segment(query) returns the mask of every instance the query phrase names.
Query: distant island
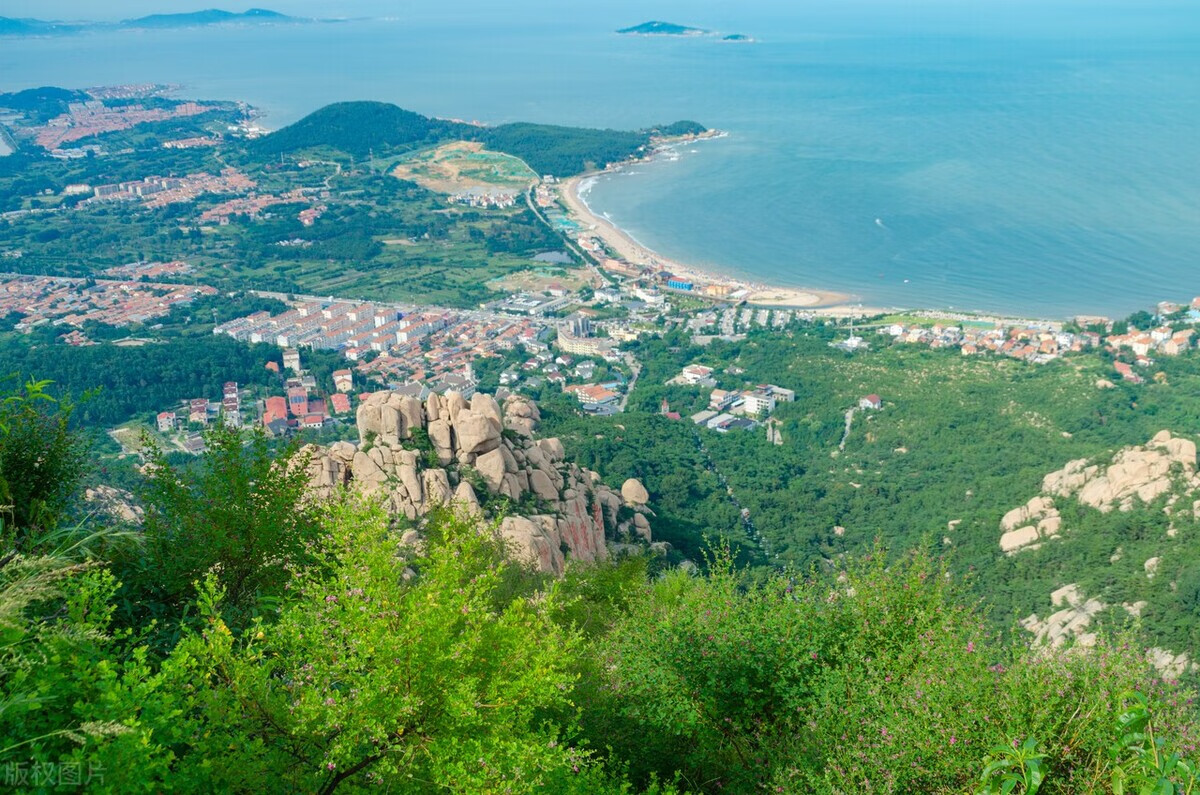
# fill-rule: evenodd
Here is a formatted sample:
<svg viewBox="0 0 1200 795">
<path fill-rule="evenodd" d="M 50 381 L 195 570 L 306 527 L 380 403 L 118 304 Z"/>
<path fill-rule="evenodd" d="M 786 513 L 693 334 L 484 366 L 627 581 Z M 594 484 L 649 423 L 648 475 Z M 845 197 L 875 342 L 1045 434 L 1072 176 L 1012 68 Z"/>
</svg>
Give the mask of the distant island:
<svg viewBox="0 0 1200 795">
<path fill-rule="evenodd" d="M 50 21 L 31 18 L 16 18 L 0 17 L 0 36 L 40 36 L 69 35 L 88 31 L 128 29 L 132 30 L 169 29 L 236 24 L 242 25 L 285 24 L 298 24 L 334 21 L 291 16 L 267 9 L 253 8 L 241 13 L 218 9 L 210 9 L 191 12 L 154 14 L 113 23 L 83 20 L 75 21 Z"/>
<path fill-rule="evenodd" d="M 648 21 L 635 26 L 623 28 L 616 31 L 619 35 L 644 36 L 712 37 L 718 37 L 722 41 L 731 42 L 752 43 L 756 41 L 750 36 L 741 33 L 723 34 L 701 28 L 687 26 L 661 21 Z"/>
<path fill-rule="evenodd" d="M 698 28 L 660 21 L 648 21 L 635 26 L 619 29 L 616 33 L 624 35 L 653 35 L 676 36 L 699 36 L 710 35 L 710 31 Z"/>
<path fill-rule="evenodd" d="M 217 9 L 211 9 L 193 12 L 156 14 L 122 21 L 119 26 L 134 28 L 169 28 L 203 26 L 226 24 L 287 24 L 314 21 L 309 19 L 289 16 L 272 10 L 253 8 L 241 13 Z"/>
</svg>

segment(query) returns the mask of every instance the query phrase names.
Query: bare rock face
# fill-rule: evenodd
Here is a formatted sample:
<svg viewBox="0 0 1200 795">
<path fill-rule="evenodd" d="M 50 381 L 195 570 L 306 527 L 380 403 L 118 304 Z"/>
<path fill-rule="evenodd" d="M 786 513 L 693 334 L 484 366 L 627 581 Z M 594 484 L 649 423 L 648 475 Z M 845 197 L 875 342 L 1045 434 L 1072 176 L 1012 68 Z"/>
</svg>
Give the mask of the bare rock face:
<svg viewBox="0 0 1200 795">
<path fill-rule="evenodd" d="M 424 410 L 422 402 L 413 396 L 404 396 L 401 400 L 398 409 L 402 421 L 400 431 L 403 438 L 412 438 L 412 429 L 424 427 Z"/>
<path fill-rule="evenodd" d="M 1051 602 L 1055 608 L 1062 608 L 1042 621 L 1035 613 L 1020 621 L 1024 628 L 1034 635 L 1032 646 L 1047 654 L 1053 654 L 1073 642 L 1076 649 L 1086 651 L 1096 645 L 1097 635 L 1089 631 L 1094 618 L 1106 609 L 1107 605 L 1094 598 L 1086 598 L 1077 584 L 1069 584 L 1058 589 L 1051 594 Z M 1169 650 L 1155 647 L 1147 651 L 1147 660 L 1164 678 L 1175 680 L 1196 667 L 1185 652 L 1177 654 Z M 1138 616 L 1147 603 L 1143 601 L 1132 604 L 1123 604 L 1125 611 L 1132 616 Z"/>
<path fill-rule="evenodd" d="M 549 502 L 556 501 L 559 496 L 558 492 L 550 478 L 542 469 L 534 469 L 529 476 L 532 491 L 540 498 Z"/>
<path fill-rule="evenodd" d="M 529 563 L 539 570 L 561 574 L 565 568 L 561 552 L 541 524 L 525 517 L 511 516 L 504 518 L 498 530 L 518 560 Z"/>
<path fill-rule="evenodd" d="M 1063 608 L 1041 621 L 1035 613 L 1021 621 L 1022 625 L 1034 635 L 1034 645 L 1055 649 L 1061 648 L 1070 640 L 1086 648 L 1095 645 L 1096 635 L 1087 631 L 1094 617 L 1107 607 L 1097 599 L 1085 599 L 1076 585 L 1072 584 L 1055 591 L 1052 595 L 1053 606 Z"/>
<path fill-rule="evenodd" d="M 1148 650 L 1147 655 L 1147 661 L 1156 668 L 1163 677 L 1169 680 L 1178 680 L 1186 673 L 1196 668 L 1196 664 L 1191 661 L 1187 653 L 1176 654 L 1166 649 L 1155 647 Z"/>
<path fill-rule="evenodd" d="M 1051 498 L 1038 496 L 1033 498 L 1025 505 L 1008 512 L 1001 520 L 1001 529 L 1006 530 L 1000 538 L 1001 551 L 1011 555 L 1020 550 L 1036 548 L 1038 540 L 1056 536 L 1061 528 L 1061 518 Z"/>
<path fill-rule="evenodd" d="M 530 517 L 510 516 L 501 521 L 501 533 L 516 553 L 543 571 L 562 573 L 567 557 L 584 563 L 608 559 L 610 542 L 617 535 L 618 513 L 626 504 L 637 512 L 625 528 L 647 545 L 651 542 L 649 495 L 637 480 L 626 481 L 619 493 L 603 483 L 598 474 L 568 463 L 561 441 L 534 437 L 540 415 L 536 404 L 523 397 L 510 397 L 502 408 L 491 395 L 478 394 L 468 403 L 456 392 L 430 396 L 425 404 L 413 397 L 384 392 L 371 395 L 360 404 L 356 417 L 361 444 L 338 442 L 328 448 L 307 447 L 311 496 L 322 499 L 347 486 L 364 494 L 381 496 L 394 513 L 417 520 L 440 505 L 448 505 L 486 521 L 485 505 L 494 497 L 506 497 L 517 505 L 534 495 L 546 512 Z M 413 435 L 420 428 L 428 434 L 429 446 Z"/>
<path fill-rule="evenodd" d="M 475 462 L 475 468 L 483 478 L 490 491 L 498 494 L 502 488 L 506 471 L 504 457 L 498 448 L 478 456 Z"/>
<path fill-rule="evenodd" d="M 1046 474 L 1042 483 L 1043 494 L 1034 497 L 1025 505 L 1010 511 L 1001 519 L 1000 549 L 1008 554 L 1037 547 L 1043 539 L 1054 537 L 1062 531 L 1061 520 L 1054 500 L 1074 499 L 1083 505 L 1105 512 L 1113 510 L 1129 511 L 1139 502 L 1151 502 L 1178 487 L 1188 497 L 1200 493 L 1200 478 L 1197 474 L 1197 445 L 1193 440 L 1172 435 L 1168 430 L 1158 432 L 1147 445 L 1124 448 L 1118 451 L 1107 464 L 1081 459 L 1070 461 L 1062 469 Z M 1164 509 L 1169 517 L 1174 507 L 1173 497 Z"/>
<path fill-rule="evenodd" d="M 649 500 L 649 495 L 647 491 L 640 481 L 633 478 L 629 478 L 622 484 L 621 491 L 622 498 L 627 502 L 633 505 L 645 505 Z"/>
<path fill-rule="evenodd" d="M 527 437 L 532 437 L 537 423 L 540 419 L 540 413 L 535 403 L 524 398 L 514 397 L 506 401 L 504 411 L 504 426 L 522 436 Z"/>
<path fill-rule="evenodd" d="M 133 494 L 124 490 L 105 485 L 100 485 L 87 488 L 84 493 L 85 500 L 113 519 L 130 524 L 141 524 L 144 517 L 144 509 L 138 505 Z"/>
<path fill-rule="evenodd" d="M 427 425 L 427 432 L 438 456 L 440 463 L 444 466 L 454 461 L 452 431 L 449 421 L 445 419 L 434 419 Z M 437 396 L 435 394 L 429 397 L 433 398 Z"/>
<path fill-rule="evenodd" d="M 446 469 L 427 469 L 422 472 L 426 509 L 431 509 L 437 506 L 449 504 L 452 497 L 452 493 Z"/>
<path fill-rule="evenodd" d="M 453 422 L 457 445 L 460 451 L 464 453 L 478 455 L 498 448 L 501 436 L 499 427 L 485 414 L 476 412 L 472 409 L 464 409 L 459 411 Z"/>
<path fill-rule="evenodd" d="M 477 393 L 472 397 L 471 404 L 471 410 L 476 413 L 486 417 L 499 432 L 503 427 L 503 422 L 500 408 L 495 399 L 490 395 L 483 393 Z"/>
<path fill-rule="evenodd" d="M 470 516 L 481 516 L 482 512 L 480 504 L 474 490 L 469 483 L 465 481 L 460 481 L 454 492 L 453 499 L 453 503 L 465 511 Z"/>
</svg>

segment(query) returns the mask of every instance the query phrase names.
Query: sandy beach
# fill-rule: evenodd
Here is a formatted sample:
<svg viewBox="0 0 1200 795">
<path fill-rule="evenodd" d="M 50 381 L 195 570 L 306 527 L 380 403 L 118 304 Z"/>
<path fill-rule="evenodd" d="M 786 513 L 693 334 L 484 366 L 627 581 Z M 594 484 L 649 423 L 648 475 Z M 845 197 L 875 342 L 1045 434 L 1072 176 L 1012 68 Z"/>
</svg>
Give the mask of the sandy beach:
<svg viewBox="0 0 1200 795">
<path fill-rule="evenodd" d="M 725 285 L 735 289 L 745 289 L 750 291 L 745 300 L 749 304 L 766 307 L 821 310 L 822 314 L 834 315 L 879 313 L 885 310 L 851 305 L 852 296 L 834 291 L 779 287 L 734 278 L 665 257 L 642 245 L 610 221 L 592 211 L 580 194 L 581 186 L 586 186 L 586 181 L 595 178 L 596 174 L 587 174 L 563 180 L 560 195 L 570 214 L 584 229 L 599 237 L 610 251 L 632 264 L 662 270 L 700 282 Z"/>
</svg>

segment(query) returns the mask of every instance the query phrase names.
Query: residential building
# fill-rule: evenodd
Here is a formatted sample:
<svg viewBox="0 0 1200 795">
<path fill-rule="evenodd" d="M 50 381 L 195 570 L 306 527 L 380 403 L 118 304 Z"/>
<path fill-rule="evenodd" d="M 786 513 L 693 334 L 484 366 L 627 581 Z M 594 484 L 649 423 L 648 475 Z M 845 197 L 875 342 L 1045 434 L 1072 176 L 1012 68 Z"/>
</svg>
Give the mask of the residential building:
<svg viewBox="0 0 1200 795">
<path fill-rule="evenodd" d="M 776 402 L 774 397 L 764 392 L 759 391 L 745 393 L 743 397 L 744 403 L 744 408 L 747 413 L 759 415 L 765 415 L 771 413 L 775 409 Z"/>
</svg>

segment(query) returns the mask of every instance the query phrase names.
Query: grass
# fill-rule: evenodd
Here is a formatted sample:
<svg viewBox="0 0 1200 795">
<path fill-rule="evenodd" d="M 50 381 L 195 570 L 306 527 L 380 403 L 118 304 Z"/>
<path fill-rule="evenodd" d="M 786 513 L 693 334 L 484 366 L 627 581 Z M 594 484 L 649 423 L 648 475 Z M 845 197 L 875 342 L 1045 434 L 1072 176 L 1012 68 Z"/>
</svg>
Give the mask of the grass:
<svg viewBox="0 0 1200 795">
<path fill-rule="evenodd" d="M 453 194 L 472 188 L 498 188 L 514 190 L 523 190 L 538 177 L 523 161 L 510 155 L 484 150 L 480 143 L 454 142 L 414 154 L 400 161 L 390 172 L 396 177 L 412 181 L 430 190 L 445 194 Z"/>
</svg>

